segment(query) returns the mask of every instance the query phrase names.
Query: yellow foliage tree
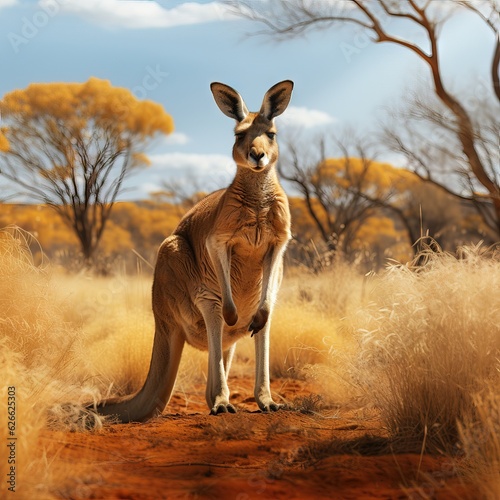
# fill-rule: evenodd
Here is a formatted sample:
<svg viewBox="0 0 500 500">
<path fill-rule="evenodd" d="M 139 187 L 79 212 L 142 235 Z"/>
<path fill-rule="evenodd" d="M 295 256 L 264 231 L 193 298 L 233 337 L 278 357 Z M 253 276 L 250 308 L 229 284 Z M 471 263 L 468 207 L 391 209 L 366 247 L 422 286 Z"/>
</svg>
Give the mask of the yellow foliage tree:
<svg viewBox="0 0 500 500">
<path fill-rule="evenodd" d="M 346 147 L 339 143 L 345 156 L 334 158 L 322 158 L 311 166 L 304 165 L 298 152 L 289 145 L 291 160 L 286 171 L 282 167 L 280 173 L 285 179 L 294 183 L 304 196 L 303 204 L 322 238 L 330 250 L 335 251 L 340 250 L 347 255 L 361 247 L 355 243 L 359 233 L 368 220 L 374 221 L 376 217 L 385 216 L 384 212 L 390 211 L 400 220 L 408 234 L 410 245 L 419 237 L 408 222 L 404 209 L 405 199 L 411 195 L 411 191 L 420 181 L 416 175 L 407 170 L 395 167 L 387 163 L 374 161 L 366 155 L 362 147 L 358 147 L 359 157 L 351 156 Z"/>
<path fill-rule="evenodd" d="M 133 266 L 137 263 L 137 254 L 153 265 L 160 244 L 177 226 L 180 219 L 178 206 L 168 203 L 159 203 L 151 201 L 139 202 L 116 202 L 99 246 L 99 263 L 104 266 L 119 255 L 122 261 Z M 75 267 L 74 256 L 78 251 L 79 243 L 73 231 L 64 223 L 59 214 L 46 205 L 0 203 L 0 228 L 12 225 L 16 225 L 33 235 L 37 242 L 32 249 L 35 254 L 40 250 L 55 262 L 70 267 Z"/>
<path fill-rule="evenodd" d="M 78 241 L 75 235 L 62 221 L 59 215 L 48 207 L 44 205 L 27 205 L 2 203 L 0 206 L 0 227 L 5 227 L 11 225 L 18 226 L 33 235 L 38 243 L 33 245 L 31 249 L 35 258 L 40 259 L 39 251 L 42 250 L 44 254 L 49 255 L 57 260 L 61 260 L 60 257 L 69 254 L 74 255 L 78 248 Z"/>
<path fill-rule="evenodd" d="M 0 151 L 2 152 L 6 152 L 9 148 L 9 144 L 2 130 L 0 130 Z"/>
<path fill-rule="evenodd" d="M 401 168 L 397 168 L 387 162 L 378 162 L 364 158 L 346 157 L 342 158 L 330 158 L 325 160 L 318 165 L 317 171 L 313 177 L 313 182 L 322 182 L 328 185 L 330 189 L 335 189 L 344 192 L 356 187 L 363 187 L 366 195 L 370 195 L 374 199 L 382 199 L 393 191 L 403 192 L 418 182 L 418 178 L 411 172 Z"/>
<path fill-rule="evenodd" d="M 6 94 L 0 103 L 0 111 L 6 127 L 2 129 L 9 146 L 8 150 L 0 155 L 0 168 L 3 175 L 15 183 L 32 199 L 46 204 L 56 210 L 78 239 L 84 259 L 89 264 L 101 239 L 112 209 L 125 178 L 137 169 L 149 165 L 144 150 L 149 140 L 158 133 L 167 134 L 173 131 L 173 120 L 159 104 L 146 100 L 141 102 L 127 89 L 112 86 L 109 81 L 92 78 L 84 83 L 38 83 Z"/>
<path fill-rule="evenodd" d="M 162 241 L 173 231 L 178 224 L 180 219 L 178 207 L 168 203 L 159 203 L 148 201 L 142 201 L 137 203 L 127 202 L 121 202 L 116 204 L 116 208 L 111 217 L 111 221 L 116 225 L 128 231 L 133 244 L 132 249 L 139 254 L 146 260 L 153 264 L 156 257 L 157 250 Z"/>
</svg>

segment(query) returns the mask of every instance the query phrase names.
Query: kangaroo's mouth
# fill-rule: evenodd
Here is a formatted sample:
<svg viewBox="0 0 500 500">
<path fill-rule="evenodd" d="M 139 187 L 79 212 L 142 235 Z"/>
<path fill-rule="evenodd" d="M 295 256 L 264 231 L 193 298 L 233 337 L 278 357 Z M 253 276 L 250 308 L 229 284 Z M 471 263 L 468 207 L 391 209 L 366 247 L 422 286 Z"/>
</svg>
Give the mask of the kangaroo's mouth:
<svg viewBox="0 0 500 500">
<path fill-rule="evenodd" d="M 259 172 L 265 169 L 265 166 L 261 165 L 255 165 L 251 166 L 251 169 L 256 172 Z"/>
</svg>

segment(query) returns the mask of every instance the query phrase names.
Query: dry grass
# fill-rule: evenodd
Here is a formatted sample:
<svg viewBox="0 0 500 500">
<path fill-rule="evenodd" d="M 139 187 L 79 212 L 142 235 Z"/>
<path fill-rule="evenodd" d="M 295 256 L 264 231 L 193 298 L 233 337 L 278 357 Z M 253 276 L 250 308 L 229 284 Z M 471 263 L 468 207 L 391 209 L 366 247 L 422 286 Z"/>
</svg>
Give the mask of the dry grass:
<svg viewBox="0 0 500 500">
<path fill-rule="evenodd" d="M 497 500 L 500 496 L 500 392 L 491 386 L 481 394 L 476 395 L 474 399 L 476 411 L 474 419 L 462 423 L 459 428 L 461 445 L 465 454 L 465 459 L 459 465 L 468 480 L 475 483 L 480 497 L 489 500 Z"/>
<path fill-rule="evenodd" d="M 354 269 L 344 263 L 329 269 L 319 276 L 291 270 L 285 278 L 273 318 L 271 344 L 271 375 L 278 377 L 291 377 L 304 378 L 316 385 L 317 392 L 322 392 L 327 402 L 345 403 L 352 398 L 354 389 L 350 377 L 346 376 L 349 360 L 347 354 L 352 352 L 355 345 L 352 337 L 344 334 L 344 318 L 352 313 L 364 301 L 366 279 Z"/>
<path fill-rule="evenodd" d="M 418 272 L 403 266 L 391 267 L 383 276 L 373 279 L 369 305 L 360 308 L 351 319 L 352 330 L 359 343 L 359 353 L 357 362 L 359 381 L 373 402 L 382 409 L 386 423 L 393 436 L 401 438 L 403 442 L 435 451 L 457 451 L 459 447 L 459 421 L 473 422 L 477 406 L 474 396 L 499 378 L 500 328 L 500 271 L 498 255 L 481 255 L 480 249 L 464 249 L 460 260 L 443 253 L 432 255 Z"/>
<path fill-rule="evenodd" d="M 85 372 L 85 365 L 74 354 L 78 344 L 77 332 L 69 329 L 58 306 L 53 300 L 49 285 L 50 275 L 44 266 L 34 266 L 29 248 L 30 236 L 16 229 L 0 231 L 0 309 L 2 313 L 0 320 L 0 376 L 1 380 L 0 425 L 3 441 L 7 442 L 7 393 L 9 387 L 15 387 L 16 409 L 16 490 L 22 498 L 41 497 L 48 472 L 45 465 L 43 451 L 36 446 L 39 433 L 45 422 L 45 413 L 48 406 L 64 396 L 75 398 L 73 371 L 76 367 L 80 374 Z M 0 467 L 2 477 L 6 477 L 7 461 L 1 460 Z M 66 378 L 63 385 L 58 383 L 59 376 Z"/>
</svg>

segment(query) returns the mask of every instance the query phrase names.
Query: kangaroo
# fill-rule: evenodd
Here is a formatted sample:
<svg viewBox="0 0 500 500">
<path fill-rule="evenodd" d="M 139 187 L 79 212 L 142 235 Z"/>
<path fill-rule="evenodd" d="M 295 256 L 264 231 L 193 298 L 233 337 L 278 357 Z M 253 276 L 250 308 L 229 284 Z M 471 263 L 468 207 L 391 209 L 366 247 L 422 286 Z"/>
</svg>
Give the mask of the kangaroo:
<svg viewBox="0 0 500 500">
<path fill-rule="evenodd" d="M 235 176 L 228 188 L 216 191 L 205 197 L 184 216 L 175 230 L 160 246 L 154 273 L 152 304 L 155 322 L 155 333 L 151 363 L 145 383 L 135 395 L 102 402 L 93 409 L 102 415 L 112 415 L 121 423 L 143 421 L 161 414 L 171 397 L 185 341 L 199 349 L 208 350 L 209 360 L 206 399 L 211 414 L 235 413 L 236 409 L 229 401 L 228 375 L 237 341 L 250 334 L 255 338 L 256 359 L 255 400 L 262 411 L 277 411 L 281 406 L 273 401 L 270 389 L 269 364 L 269 335 L 272 310 L 281 281 L 283 256 L 290 237 L 290 215 L 287 197 L 279 183 L 276 171 L 278 156 L 274 118 L 284 112 L 291 97 L 294 82 L 287 80 L 272 86 L 265 95 L 259 112 L 250 112 L 239 93 L 227 85 L 215 82 L 210 85 L 216 103 L 224 114 L 236 120 L 233 158 L 237 167 Z"/>
</svg>

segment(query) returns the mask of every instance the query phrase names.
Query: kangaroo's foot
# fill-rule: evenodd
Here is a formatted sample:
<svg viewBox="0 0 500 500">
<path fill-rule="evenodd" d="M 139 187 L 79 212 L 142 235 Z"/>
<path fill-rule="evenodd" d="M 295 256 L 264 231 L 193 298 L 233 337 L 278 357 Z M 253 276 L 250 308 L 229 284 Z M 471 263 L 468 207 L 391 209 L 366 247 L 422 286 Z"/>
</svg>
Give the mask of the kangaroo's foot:
<svg viewBox="0 0 500 500">
<path fill-rule="evenodd" d="M 215 403 L 210 412 L 211 415 L 216 415 L 224 413 L 233 413 L 233 414 L 237 412 L 236 408 L 231 404 L 231 403 L 222 401 L 217 403 Z"/>
<path fill-rule="evenodd" d="M 262 412 L 274 412 L 278 411 L 286 405 L 276 403 L 272 398 L 270 392 L 264 391 L 259 393 L 255 393 L 255 399 L 259 407 Z"/>
<path fill-rule="evenodd" d="M 262 412 L 274 412 L 278 411 L 283 408 L 285 408 L 283 404 L 274 403 L 276 402 L 272 401 L 271 402 L 267 404 L 259 405 L 259 409 L 260 408 Z"/>
</svg>

